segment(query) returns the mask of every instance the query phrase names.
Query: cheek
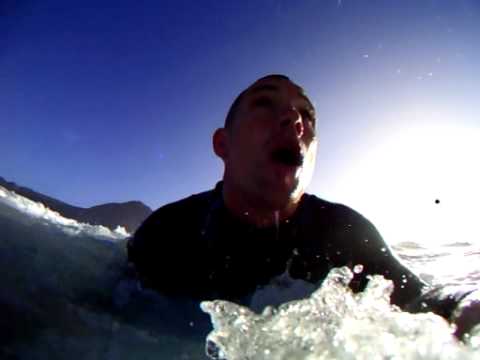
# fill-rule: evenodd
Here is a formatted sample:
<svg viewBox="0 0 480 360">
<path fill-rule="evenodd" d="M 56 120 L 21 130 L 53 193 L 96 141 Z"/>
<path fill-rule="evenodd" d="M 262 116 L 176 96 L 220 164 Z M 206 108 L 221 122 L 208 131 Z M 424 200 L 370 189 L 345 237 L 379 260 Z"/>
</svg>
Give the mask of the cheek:
<svg viewBox="0 0 480 360">
<path fill-rule="evenodd" d="M 310 123 L 304 127 L 304 133 L 303 137 L 306 139 L 305 141 L 315 142 L 316 140 L 316 131 L 314 126 Z"/>
<path fill-rule="evenodd" d="M 257 139 L 253 136 L 248 136 L 248 133 L 244 134 L 237 134 L 239 135 L 232 144 L 231 152 L 231 156 L 230 158 L 232 165 L 239 169 L 245 169 L 251 165 L 255 160 L 256 155 L 258 152 L 256 143 Z"/>
<path fill-rule="evenodd" d="M 252 118 L 247 120 L 246 120 L 235 129 L 234 136 L 232 139 L 231 148 L 233 161 L 244 166 L 260 166 L 259 164 L 262 160 L 266 151 L 268 151 L 269 140 L 271 131 L 268 126 L 268 122 L 263 119 L 257 118 Z"/>
<path fill-rule="evenodd" d="M 256 124 L 256 126 L 245 127 L 242 132 L 241 136 L 239 140 L 240 145 L 239 146 L 243 148 L 244 151 L 252 153 L 259 155 L 258 152 L 268 143 L 269 139 L 269 133 L 268 129 L 260 124 Z"/>
<path fill-rule="evenodd" d="M 314 165 L 315 163 L 317 153 L 318 141 L 314 138 L 311 142 L 308 148 L 306 155 L 306 160 L 308 165 Z"/>
</svg>

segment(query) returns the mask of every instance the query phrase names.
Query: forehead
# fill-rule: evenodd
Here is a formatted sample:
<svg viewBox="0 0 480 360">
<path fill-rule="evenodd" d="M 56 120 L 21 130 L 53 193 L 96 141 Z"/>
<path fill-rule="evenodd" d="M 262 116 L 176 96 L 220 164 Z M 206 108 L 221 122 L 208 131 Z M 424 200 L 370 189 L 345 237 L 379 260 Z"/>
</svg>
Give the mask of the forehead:
<svg viewBox="0 0 480 360">
<path fill-rule="evenodd" d="M 244 95 L 247 97 L 255 96 L 257 94 L 267 92 L 279 94 L 285 96 L 289 98 L 299 98 L 305 100 L 313 109 L 313 106 L 310 100 L 306 94 L 304 89 L 289 80 L 281 78 L 273 78 L 262 79 L 253 83 L 250 87 L 245 90 Z"/>
</svg>

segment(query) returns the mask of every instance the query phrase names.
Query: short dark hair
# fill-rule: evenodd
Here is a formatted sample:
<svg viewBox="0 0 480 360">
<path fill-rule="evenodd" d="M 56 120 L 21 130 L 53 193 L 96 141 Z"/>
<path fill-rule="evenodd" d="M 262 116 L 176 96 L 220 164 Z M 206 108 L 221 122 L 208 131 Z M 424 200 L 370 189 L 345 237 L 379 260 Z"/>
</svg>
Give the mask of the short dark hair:
<svg viewBox="0 0 480 360">
<path fill-rule="evenodd" d="M 246 94 L 253 84 L 247 88 L 240 93 L 235 99 L 231 105 L 225 119 L 224 128 L 227 129 L 231 129 L 233 124 L 234 119 L 238 110 L 240 104 L 245 94 Z M 274 78 L 286 80 L 291 82 L 290 78 L 284 75 L 280 74 L 270 74 L 260 78 L 254 82 L 254 84 L 260 81 L 270 78 Z"/>
</svg>

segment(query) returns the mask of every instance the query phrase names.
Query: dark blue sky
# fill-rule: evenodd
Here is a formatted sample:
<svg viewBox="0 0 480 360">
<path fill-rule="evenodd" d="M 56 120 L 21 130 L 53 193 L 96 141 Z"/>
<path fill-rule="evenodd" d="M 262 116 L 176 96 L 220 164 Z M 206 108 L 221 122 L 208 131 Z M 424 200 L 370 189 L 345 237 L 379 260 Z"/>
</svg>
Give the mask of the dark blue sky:
<svg viewBox="0 0 480 360">
<path fill-rule="evenodd" d="M 155 208 L 165 203 L 212 187 L 222 174 L 222 164 L 211 152 L 211 133 L 221 125 L 228 107 L 236 94 L 258 77 L 271 73 L 284 73 L 305 87 L 317 107 L 320 146 L 316 173 L 310 191 L 329 199 L 350 202 L 345 191 L 360 173 L 374 179 L 387 170 L 381 163 L 371 169 L 358 169 L 358 164 L 377 158 L 383 150 L 378 147 L 406 128 L 434 128 L 441 124 L 461 128 L 478 129 L 480 121 L 477 107 L 480 81 L 480 3 L 473 0 L 392 0 L 386 1 L 362 0 L 169 1 L 157 0 L 125 1 L 2 0 L 0 24 L 0 176 L 76 205 L 87 206 L 113 201 L 140 200 Z M 368 190 L 353 186 L 351 191 L 363 192 Z M 402 138 L 404 146 L 409 149 L 408 139 Z M 430 146 L 426 135 L 425 148 Z"/>
</svg>

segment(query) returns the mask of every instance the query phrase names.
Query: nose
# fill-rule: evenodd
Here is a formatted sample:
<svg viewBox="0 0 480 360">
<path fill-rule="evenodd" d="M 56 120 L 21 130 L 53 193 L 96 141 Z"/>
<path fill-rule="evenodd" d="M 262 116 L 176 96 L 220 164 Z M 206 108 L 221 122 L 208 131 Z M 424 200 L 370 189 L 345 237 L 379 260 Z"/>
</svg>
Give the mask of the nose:
<svg viewBox="0 0 480 360">
<path fill-rule="evenodd" d="M 297 138 L 301 138 L 304 132 L 303 120 L 301 115 L 299 111 L 295 107 L 291 106 L 282 113 L 281 117 L 281 121 L 280 123 L 282 128 L 292 128 L 295 132 Z"/>
</svg>

